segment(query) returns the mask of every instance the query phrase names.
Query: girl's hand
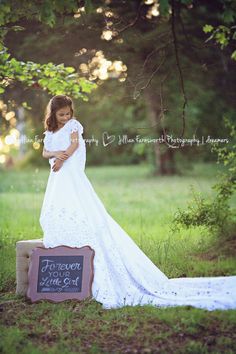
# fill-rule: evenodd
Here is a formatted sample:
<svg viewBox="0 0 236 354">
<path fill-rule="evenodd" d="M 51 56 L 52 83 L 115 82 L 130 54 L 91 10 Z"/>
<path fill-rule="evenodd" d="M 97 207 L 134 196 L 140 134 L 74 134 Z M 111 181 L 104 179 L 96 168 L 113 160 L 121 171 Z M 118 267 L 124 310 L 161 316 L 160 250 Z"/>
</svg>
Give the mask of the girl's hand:
<svg viewBox="0 0 236 354">
<path fill-rule="evenodd" d="M 53 166 L 52 165 L 52 170 L 55 172 L 59 170 L 62 166 L 63 165 L 63 161 L 59 159 L 56 158 L 56 159 Z"/>
<path fill-rule="evenodd" d="M 64 151 L 57 151 L 56 150 L 55 155 L 56 158 L 65 161 L 63 160 L 69 159 L 67 158 L 71 156 L 70 155 Z"/>
</svg>

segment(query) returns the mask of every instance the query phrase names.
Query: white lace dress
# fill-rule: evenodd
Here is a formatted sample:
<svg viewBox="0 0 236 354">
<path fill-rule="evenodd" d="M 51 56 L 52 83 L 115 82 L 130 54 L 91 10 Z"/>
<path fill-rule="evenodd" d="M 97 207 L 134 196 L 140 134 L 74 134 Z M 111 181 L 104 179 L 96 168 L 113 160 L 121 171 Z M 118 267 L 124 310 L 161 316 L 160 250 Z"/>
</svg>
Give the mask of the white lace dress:
<svg viewBox="0 0 236 354">
<path fill-rule="evenodd" d="M 236 276 L 177 278 L 169 279 L 145 254 L 107 211 L 92 186 L 85 173 L 86 149 L 85 142 L 83 138 L 83 127 L 76 119 L 72 118 L 58 131 L 54 133 L 46 131 L 44 141 L 45 149 L 51 151 L 67 149 L 70 144 L 70 132 L 79 131 L 79 147 L 69 159 L 65 161 L 60 170 L 55 173 L 51 167 L 40 216 L 40 222 L 43 232 L 43 244 L 48 248 L 63 245 L 78 247 L 89 245 L 95 250 L 94 265 L 94 279 L 92 285 L 93 298 L 102 304 L 103 309 L 117 308 L 127 305 L 140 305 L 151 304 L 157 307 L 179 306 L 188 305 L 209 310 L 220 309 L 236 309 Z M 50 159 L 48 163 L 52 166 L 54 159 Z"/>
</svg>

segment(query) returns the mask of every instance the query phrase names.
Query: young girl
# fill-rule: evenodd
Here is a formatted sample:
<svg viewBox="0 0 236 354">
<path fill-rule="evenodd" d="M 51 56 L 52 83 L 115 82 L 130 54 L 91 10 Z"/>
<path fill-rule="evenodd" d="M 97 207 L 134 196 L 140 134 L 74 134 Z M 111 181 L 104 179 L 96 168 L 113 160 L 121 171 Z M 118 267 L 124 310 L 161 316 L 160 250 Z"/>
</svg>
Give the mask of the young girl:
<svg viewBox="0 0 236 354">
<path fill-rule="evenodd" d="M 109 214 L 93 188 L 85 173 L 86 148 L 83 136 L 83 126 L 74 116 L 72 100 L 66 95 L 57 95 L 52 98 L 48 104 L 44 124 L 45 130 L 43 157 L 48 158 L 50 165 L 50 171 L 40 217 L 40 222 L 43 232 L 43 243 L 46 248 L 64 245 L 75 247 L 91 246 L 95 250 L 94 265 L 94 277 L 92 285 L 93 298 L 102 304 L 103 308 L 116 308 L 128 305 L 140 305 L 151 304 L 157 307 L 180 306 L 186 305 L 211 310 L 236 308 L 236 276 L 218 277 L 173 278 L 169 280 L 141 250 L 132 239 Z"/>
</svg>

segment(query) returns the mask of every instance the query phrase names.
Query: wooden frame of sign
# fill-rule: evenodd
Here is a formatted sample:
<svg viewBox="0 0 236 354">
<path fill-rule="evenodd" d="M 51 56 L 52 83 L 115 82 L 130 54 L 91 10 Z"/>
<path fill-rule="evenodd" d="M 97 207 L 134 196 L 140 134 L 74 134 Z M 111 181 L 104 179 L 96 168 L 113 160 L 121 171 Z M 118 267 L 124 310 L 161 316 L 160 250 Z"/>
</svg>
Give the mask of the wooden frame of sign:
<svg viewBox="0 0 236 354">
<path fill-rule="evenodd" d="M 83 300 L 84 299 L 92 296 L 91 288 L 94 276 L 93 260 L 95 255 L 95 251 L 91 247 L 87 245 L 80 248 L 76 247 L 71 247 L 62 245 L 52 248 L 37 247 L 33 249 L 31 253 L 28 274 L 28 280 L 29 282 L 26 297 L 33 302 L 38 302 L 42 300 L 48 300 L 52 302 L 60 302 L 69 299 Z"/>
</svg>

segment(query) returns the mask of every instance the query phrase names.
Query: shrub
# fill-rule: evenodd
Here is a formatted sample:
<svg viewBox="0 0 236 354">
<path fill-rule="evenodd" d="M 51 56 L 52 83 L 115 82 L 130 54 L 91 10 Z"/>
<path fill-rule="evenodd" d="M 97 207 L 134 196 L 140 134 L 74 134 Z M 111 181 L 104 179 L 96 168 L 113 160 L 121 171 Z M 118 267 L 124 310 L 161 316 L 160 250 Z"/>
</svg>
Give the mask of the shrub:
<svg viewBox="0 0 236 354">
<path fill-rule="evenodd" d="M 224 117 L 224 122 L 226 127 L 230 128 L 230 132 L 231 140 L 227 146 L 221 147 L 220 148 L 216 142 L 212 147 L 212 152 L 217 152 L 217 164 L 222 163 L 226 167 L 223 172 L 220 172 L 218 176 L 218 182 L 212 186 L 212 189 L 216 191 L 216 195 L 210 199 L 206 199 L 203 195 L 195 190 L 193 186 L 191 186 L 193 198 L 189 203 L 186 210 L 180 210 L 178 207 L 178 211 L 174 214 L 172 228 L 174 230 L 179 229 L 181 225 L 186 228 L 198 226 L 205 226 L 211 231 L 215 232 L 218 236 L 229 238 L 235 237 L 236 223 L 234 216 L 236 210 L 230 204 L 230 200 L 236 190 L 236 129 L 232 122 L 226 117 Z"/>
</svg>

